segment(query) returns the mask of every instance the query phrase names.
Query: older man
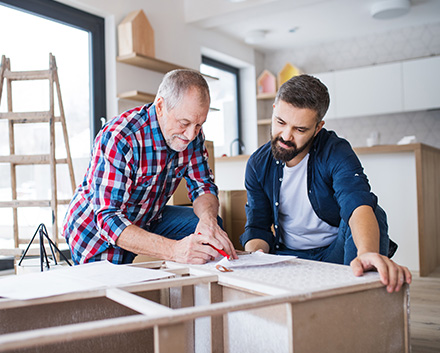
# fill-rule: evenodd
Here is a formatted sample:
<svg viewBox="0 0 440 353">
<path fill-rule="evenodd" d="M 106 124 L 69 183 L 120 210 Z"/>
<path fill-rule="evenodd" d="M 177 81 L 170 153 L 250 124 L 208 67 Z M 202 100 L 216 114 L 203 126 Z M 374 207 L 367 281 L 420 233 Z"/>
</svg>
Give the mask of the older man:
<svg viewBox="0 0 440 353">
<path fill-rule="evenodd" d="M 204 136 L 201 128 L 207 117 L 210 103 L 209 89 L 205 80 L 199 73 L 189 70 L 174 70 L 167 74 L 160 85 L 154 103 L 135 108 L 120 115 L 105 124 L 95 139 L 91 160 L 82 184 L 76 190 L 64 220 L 63 234 L 69 244 L 73 260 L 76 264 L 104 260 L 119 264 L 132 262 L 137 253 L 185 263 L 203 263 L 217 256 L 218 252 L 207 244 L 223 250 L 234 258 L 238 257 L 227 235 L 218 224 L 218 209 L 217 188 L 213 181 L 213 176 L 208 164 L 208 155 L 204 143 Z M 186 179 L 193 208 L 166 205 L 182 178 Z"/>
</svg>

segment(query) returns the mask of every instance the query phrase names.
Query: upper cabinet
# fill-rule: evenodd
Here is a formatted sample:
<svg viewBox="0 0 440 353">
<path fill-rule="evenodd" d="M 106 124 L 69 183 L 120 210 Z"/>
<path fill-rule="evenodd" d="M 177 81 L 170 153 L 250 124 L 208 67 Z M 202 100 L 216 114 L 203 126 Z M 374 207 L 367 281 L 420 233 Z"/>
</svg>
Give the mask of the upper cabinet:
<svg viewBox="0 0 440 353">
<path fill-rule="evenodd" d="M 331 104 L 325 119 L 357 117 L 375 115 L 440 108 L 440 102 L 440 57 L 433 57 L 395 63 L 323 73 L 312 74 L 320 79 L 329 89 Z"/>
<path fill-rule="evenodd" d="M 401 63 L 391 63 L 393 64 L 378 65 L 369 67 L 339 71 L 335 72 L 336 113 L 339 118 L 358 116 L 385 114 L 403 110 L 402 84 L 401 67 Z"/>
<path fill-rule="evenodd" d="M 327 112 L 324 118 L 325 119 L 329 119 L 336 118 L 335 105 L 336 104 L 335 77 L 334 72 L 327 72 L 323 73 L 313 74 L 313 76 L 317 77 L 328 89 L 330 97 L 330 104 Z"/>
<path fill-rule="evenodd" d="M 403 81 L 404 109 L 406 111 L 411 111 L 438 108 L 440 107 L 440 56 L 432 57 L 408 61 L 402 63 L 403 71 Z"/>
</svg>

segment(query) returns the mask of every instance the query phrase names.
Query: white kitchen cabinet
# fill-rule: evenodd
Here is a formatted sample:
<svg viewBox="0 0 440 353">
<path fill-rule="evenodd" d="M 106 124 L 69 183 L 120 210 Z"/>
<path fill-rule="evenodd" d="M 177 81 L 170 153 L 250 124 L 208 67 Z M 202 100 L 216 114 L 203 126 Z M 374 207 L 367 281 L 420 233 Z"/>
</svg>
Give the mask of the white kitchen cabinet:
<svg viewBox="0 0 440 353">
<path fill-rule="evenodd" d="M 403 72 L 404 111 L 413 111 L 437 108 L 440 108 L 440 56 L 432 57 L 402 62 Z"/>
<path fill-rule="evenodd" d="M 323 72 L 325 73 L 321 73 L 313 74 L 313 76 L 319 79 L 323 84 L 327 86 L 329 92 L 330 98 L 330 103 L 329 108 L 324 118 L 326 120 L 332 119 L 337 117 L 335 110 L 335 102 L 336 98 L 335 89 L 335 76 L 334 72 Z"/>
<path fill-rule="evenodd" d="M 343 118 L 383 114 L 398 112 L 403 110 L 403 94 L 402 83 L 401 62 L 339 71 L 334 72 L 334 85 L 336 117 Z"/>
</svg>

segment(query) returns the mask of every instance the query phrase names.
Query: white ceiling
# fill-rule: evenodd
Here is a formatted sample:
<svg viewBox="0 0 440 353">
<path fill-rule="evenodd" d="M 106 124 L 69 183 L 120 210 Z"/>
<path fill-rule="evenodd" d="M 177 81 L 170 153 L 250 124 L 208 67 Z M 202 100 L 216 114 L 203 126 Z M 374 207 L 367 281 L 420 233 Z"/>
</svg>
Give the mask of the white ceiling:
<svg viewBox="0 0 440 353">
<path fill-rule="evenodd" d="M 239 2 L 234 2 L 226 0 L 185 0 L 185 16 L 186 22 L 206 29 L 220 32 L 244 42 L 245 34 L 253 30 L 263 30 L 267 32 L 265 39 L 259 44 L 252 45 L 256 48 L 265 51 L 289 49 L 344 39 L 354 38 L 371 34 L 383 33 L 399 29 L 416 27 L 427 24 L 440 23 L 440 0 L 411 0 L 411 8 L 408 13 L 398 18 L 383 20 L 373 19 L 370 14 L 370 9 L 373 3 L 381 0 L 247 0 Z M 288 31 L 293 28 L 298 28 L 293 34 Z"/>
</svg>

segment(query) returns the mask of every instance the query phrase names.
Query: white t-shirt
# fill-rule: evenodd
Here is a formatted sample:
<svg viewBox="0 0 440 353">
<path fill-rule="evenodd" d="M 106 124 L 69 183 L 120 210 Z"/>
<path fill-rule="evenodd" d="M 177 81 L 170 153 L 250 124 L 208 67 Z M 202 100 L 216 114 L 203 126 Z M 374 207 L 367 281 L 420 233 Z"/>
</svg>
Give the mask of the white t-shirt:
<svg viewBox="0 0 440 353">
<path fill-rule="evenodd" d="M 309 154 L 307 154 L 305 158 L 297 165 L 293 167 L 284 166 L 282 184 L 281 182 L 279 209 L 279 222 L 281 238 L 281 242 L 290 249 L 301 250 L 311 249 L 329 245 L 336 237 L 338 232 L 338 227 L 334 227 L 319 218 L 314 211 L 311 204 L 308 196 L 307 181 L 307 169 Z"/>
</svg>

